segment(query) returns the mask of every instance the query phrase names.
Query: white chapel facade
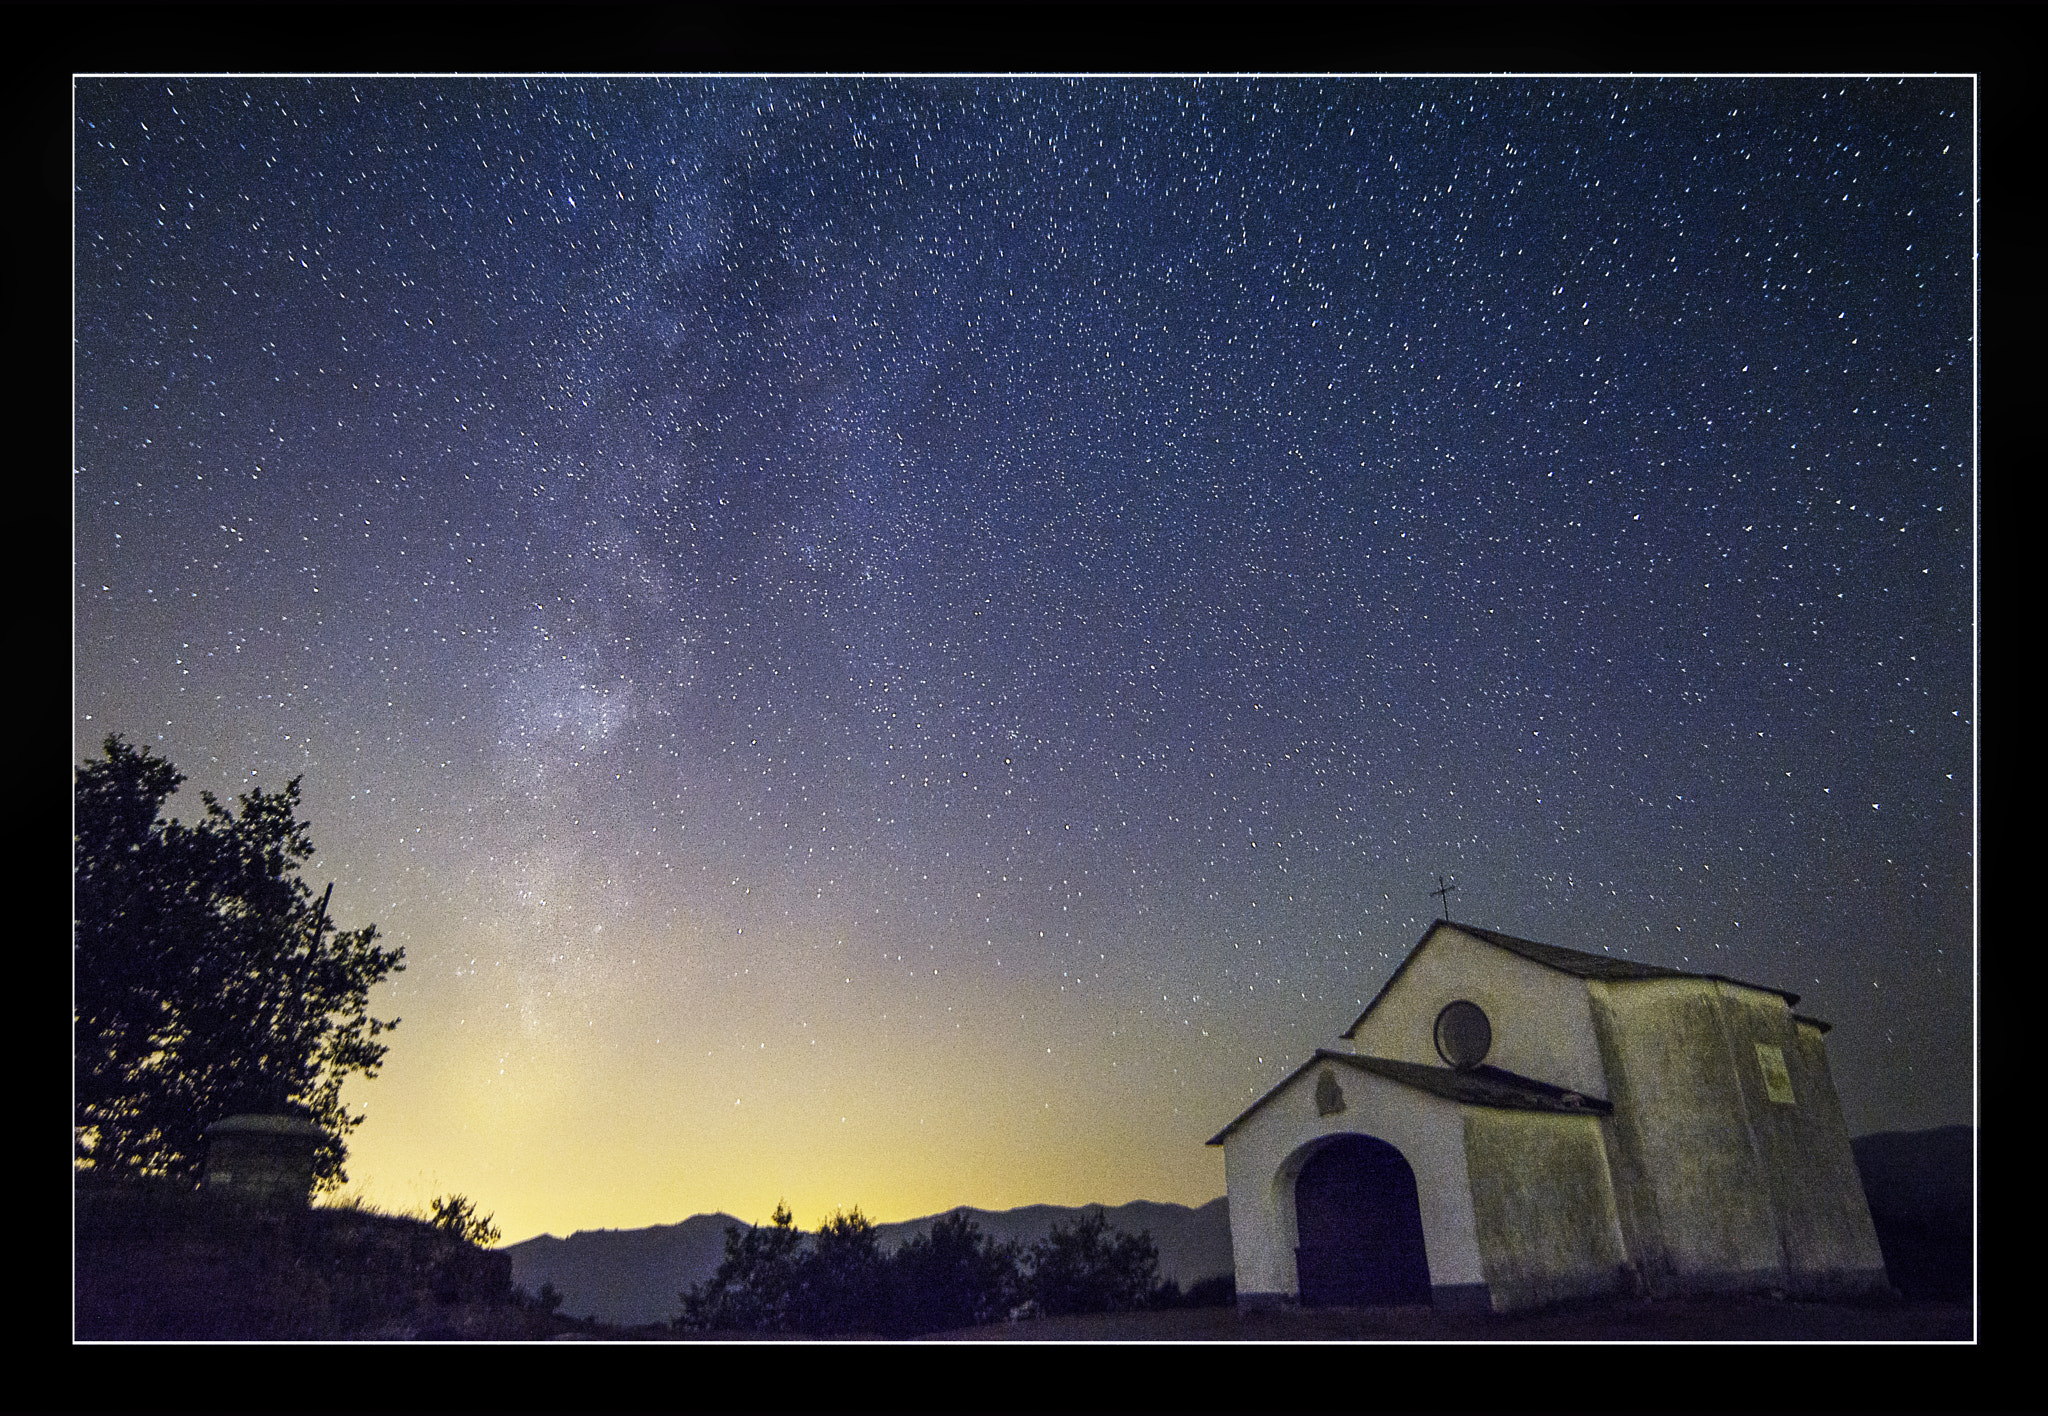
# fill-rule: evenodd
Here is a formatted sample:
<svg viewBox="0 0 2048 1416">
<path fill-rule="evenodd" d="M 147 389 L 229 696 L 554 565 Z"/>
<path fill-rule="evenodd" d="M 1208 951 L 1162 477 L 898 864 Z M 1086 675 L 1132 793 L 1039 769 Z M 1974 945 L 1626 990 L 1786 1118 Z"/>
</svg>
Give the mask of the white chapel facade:
<svg viewBox="0 0 2048 1416">
<path fill-rule="evenodd" d="M 1883 1290 L 1885 1271 L 1824 1052 L 1825 1023 L 1793 1012 L 1795 993 L 1542 944 L 1472 926 L 1437 921 L 1342 1038 L 1351 1050 L 1319 1050 L 1209 1142 L 1224 1149 L 1239 1303 L 1431 1303 L 1508 1310 L 1599 1293 L 1773 1290 L 1805 1295 Z"/>
</svg>

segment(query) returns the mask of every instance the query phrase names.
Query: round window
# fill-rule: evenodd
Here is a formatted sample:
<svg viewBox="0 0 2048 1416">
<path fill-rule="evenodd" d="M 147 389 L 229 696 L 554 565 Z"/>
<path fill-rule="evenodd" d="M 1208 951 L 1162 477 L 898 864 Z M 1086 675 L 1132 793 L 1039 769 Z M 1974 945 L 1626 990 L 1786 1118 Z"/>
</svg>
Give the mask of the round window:
<svg viewBox="0 0 2048 1416">
<path fill-rule="evenodd" d="M 1492 1035 L 1489 1018 L 1476 1004 L 1459 999 L 1446 1006 L 1439 1014 L 1435 1024 L 1434 1035 L 1436 1049 L 1447 1063 L 1461 1070 L 1471 1069 L 1483 1062 L 1491 1047 Z"/>
</svg>

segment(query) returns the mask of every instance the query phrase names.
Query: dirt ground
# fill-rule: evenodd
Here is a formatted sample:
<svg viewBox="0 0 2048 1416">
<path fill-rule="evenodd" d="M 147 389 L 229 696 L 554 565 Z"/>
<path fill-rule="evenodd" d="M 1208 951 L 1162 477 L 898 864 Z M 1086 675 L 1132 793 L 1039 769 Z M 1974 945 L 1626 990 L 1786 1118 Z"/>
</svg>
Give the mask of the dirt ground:
<svg viewBox="0 0 2048 1416">
<path fill-rule="evenodd" d="M 1970 1342 L 1975 1336 L 1973 1314 L 1968 1306 L 1902 1302 L 1864 1305 L 1793 1302 L 1759 1297 L 1613 1301 L 1570 1305 L 1517 1315 L 1442 1313 L 1429 1308 L 1288 1310 L 1242 1313 L 1230 1307 L 1045 1319 L 936 1335 L 926 1341 L 1007 1342 L 1431 1342 Z"/>
<path fill-rule="evenodd" d="M 1973 1312 L 1967 1305 L 1903 1301 L 1856 1303 L 1797 1302 L 1758 1296 L 1650 1300 L 1618 1299 L 1563 1305 L 1523 1314 L 1448 1313 L 1425 1307 L 1292 1309 L 1246 1312 L 1220 1307 L 1050 1318 L 933 1334 L 913 1341 L 965 1343 L 1330 1343 L 1347 1342 L 1568 1343 L 1603 1342 L 1666 1343 L 1971 1343 L 1977 1336 Z M 601 1330 L 598 1340 L 745 1342 L 749 1341 L 818 1342 L 789 1334 L 770 1338 L 730 1332 L 679 1337 L 656 1329 L 629 1333 Z"/>
</svg>

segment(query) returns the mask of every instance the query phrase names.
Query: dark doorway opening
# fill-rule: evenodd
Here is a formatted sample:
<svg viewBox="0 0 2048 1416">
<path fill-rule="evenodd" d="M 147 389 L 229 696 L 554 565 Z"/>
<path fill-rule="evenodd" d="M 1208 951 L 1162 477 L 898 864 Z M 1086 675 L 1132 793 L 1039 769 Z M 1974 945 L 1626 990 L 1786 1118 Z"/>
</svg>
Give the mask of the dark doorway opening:
<svg viewBox="0 0 2048 1416">
<path fill-rule="evenodd" d="M 1413 1170 L 1395 1146 L 1360 1134 L 1336 1138 L 1310 1158 L 1295 1182 L 1300 1302 L 1305 1306 L 1414 1304 L 1431 1302 L 1431 1292 L 1417 1187 Z"/>
</svg>

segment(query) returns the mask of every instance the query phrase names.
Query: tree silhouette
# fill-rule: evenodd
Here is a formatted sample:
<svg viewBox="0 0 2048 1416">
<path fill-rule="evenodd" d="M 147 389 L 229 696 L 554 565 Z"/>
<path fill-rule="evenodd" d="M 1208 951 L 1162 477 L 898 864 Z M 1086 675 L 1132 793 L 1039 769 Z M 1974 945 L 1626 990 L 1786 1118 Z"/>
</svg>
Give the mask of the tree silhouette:
<svg viewBox="0 0 2048 1416">
<path fill-rule="evenodd" d="M 726 1227 L 724 1257 L 712 1278 L 680 1294 L 684 1308 L 676 1326 L 685 1330 L 784 1332 L 796 1330 L 797 1261 L 807 1236 L 793 1226 L 793 1216 L 784 1204 L 779 1203 L 767 1226 Z"/>
<path fill-rule="evenodd" d="M 797 1330 L 814 1335 L 878 1334 L 890 1324 L 889 1261 L 880 1251 L 874 1227 L 856 1207 L 850 1214 L 836 1215 L 824 1224 L 798 1258 L 796 1293 L 792 1323 Z"/>
<path fill-rule="evenodd" d="M 1187 1304 L 1197 1300 L 1158 1280 L 1157 1248 L 1148 1233 L 1132 1235 L 1111 1227 L 1100 1209 L 1053 1230 L 1021 1256 L 1017 1244 L 992 1241 L 965 1210 L 947 1214 L 884 1258 L 874 1228 L 857 1209 L 829 1220 L 813 1237 L 796 1228 L 787 1207 L 779 1204 L 768 1226 L 727 1227 L 724 1259 L 712 1278 L 681 1294 L 683 1311 L 673 1324 L 679 1331 L 782 1332 L 824 1336 L 866 1333 L 902 1337 L 1003 1321 L 1023 1306 L 1036 1315 L 1079 1314 Z M 1224 1301 L 1203 1284 L 1201 1301 Z"/>
<path fill-rule="evenodd" d="M 683 1312 L 676 1325 L 685 1330 L 799 1332 L 815 1336 L 894 1331 L 890 1262 L 880 1251 L 873 1225 L 858 1210 L 831 1218 L 813 1237 L 795 1228 L 788 1207 L 779 1204 L 769 1225 L 726 1229 L 724 1259 L 711 1279 L 682 1294 Z"/>
<path fill-rule="evenodd" d="M 1104 1212 L 1098 1209 L 1068 1225 L 1055 1224 L 1047 1236 L 1030 1246 L 1023 1287 L 1035 1314 L 1046 1316 L 1131 1310 L 1151 1306 L 1159 1289 L 1157 1249 L 1148 1232 L 1133 1236 L 1108 1225 Z"/>
<path fill-rule="evenodd" d="M 252 789 L 233 812 L 202 792 L 203 816 L 195 826 L 161 819 L 162 808 L 184 779 L 166 759 L 109 736 L 103 754 L 76 770 L 74 812 L 74 1029 L 77 1163 L 93 1174 L 197 1178 L 205 1126 L 231 1112 L 302 1108 L 327 1135 L 315 1161 L 316 1184 L 330 1190 L 345 1182 L 346 1137 L 363 1118 L 347 1114 L 339 1093 L 349 1074 L 375 1075 L 387 1049 L 374 1039 L 396 1024 L 369 1017 L 367 991 L 403 965 L 403 951 L 377 948 L 375 925 L 343 932 L 327 917 L 328 894 L 316 902 L 298 871 L 314 852 L 307 825 L 297 819 L 301 778 L 275 794 Z"/>
<path fill-rule="evenodd" d="M 1013 1243 L 998 1243 L 985 1235 L 964 1209 L 939 1218 L 927 1233 L 914 1235 L 899 1248 L 892 1265 L 897 1305 L 892 1326 L 902 1336 L 1001 1322 L 1021 1299 L 1017 1246 Z"/>
</svg>

